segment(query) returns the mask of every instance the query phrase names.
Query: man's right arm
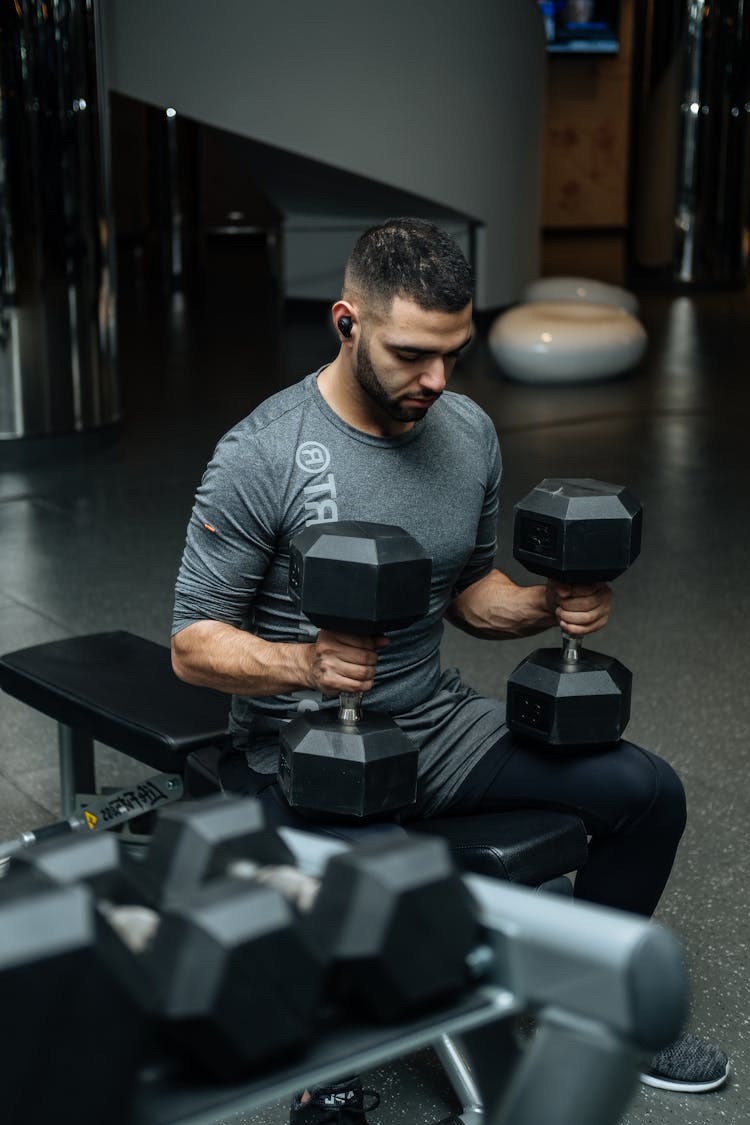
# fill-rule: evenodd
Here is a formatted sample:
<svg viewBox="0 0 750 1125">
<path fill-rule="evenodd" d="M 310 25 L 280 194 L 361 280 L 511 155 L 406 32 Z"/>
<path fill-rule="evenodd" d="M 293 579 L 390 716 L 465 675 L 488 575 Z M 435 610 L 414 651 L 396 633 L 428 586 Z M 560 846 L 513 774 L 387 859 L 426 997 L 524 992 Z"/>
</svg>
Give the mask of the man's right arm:
<svg viewBox="0 0 750 1125">
<path fill-rule="evenodd" d="M 243 627 L 262 584 L 266 584 L 278 550 L 279 529 L 283 522 L 278 488 L 270 486 L 275 477 L 263 460 L 263 450 L 254 437 L 236 428 L 219 444 L 197 491 L 176 585 L 172 661 L 176 675 L 189 683 L 249 697 L 287 695 L 306 689 L 329 695 L 370 690 L 373 684 L 377 649 L 386 639 L 346 636 L 323 629 L 310 641 L 269 641 Z"/>
<path fill-rule="evenodd" d="M 373 686 L 378 647 L 387 642 L 385 638 L 354 637 L 322 629 L 312 643 L 268 642 L 254 634 L 219 621 L 201 620 L 188 626 L 172 636 L 172 666 L 179 678 L 194 685 L 209 687 L 229 693 L 253 697 L 285 694 L 301 690 L 316 690 L 326 695 L 336 695 L 342 692 L 366 692 Z"/>
</svg>

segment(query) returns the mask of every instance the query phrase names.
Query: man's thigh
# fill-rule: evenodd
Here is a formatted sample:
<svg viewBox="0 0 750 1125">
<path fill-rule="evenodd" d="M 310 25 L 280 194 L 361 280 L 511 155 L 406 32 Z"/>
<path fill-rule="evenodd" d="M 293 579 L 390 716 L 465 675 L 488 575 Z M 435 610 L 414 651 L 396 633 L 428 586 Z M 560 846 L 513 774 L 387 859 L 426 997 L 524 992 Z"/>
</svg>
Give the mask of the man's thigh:
<svg viewBox="0 0 750 1125">
<path fill-rule="evenodd" d="M 449 810 L 451 814 L 467 814 L 521 807 L 547 807 L 573 812 L 580 816 L 590 833 L 607 832 L 647 811 L 661 797 L 683 799 L 681 782 L 668 763 L 645 749 L 624 740 L 609 748 L 561 754 L 519 743 L 509 734 L 484 756 L 460 788 Z"/>
</svg>

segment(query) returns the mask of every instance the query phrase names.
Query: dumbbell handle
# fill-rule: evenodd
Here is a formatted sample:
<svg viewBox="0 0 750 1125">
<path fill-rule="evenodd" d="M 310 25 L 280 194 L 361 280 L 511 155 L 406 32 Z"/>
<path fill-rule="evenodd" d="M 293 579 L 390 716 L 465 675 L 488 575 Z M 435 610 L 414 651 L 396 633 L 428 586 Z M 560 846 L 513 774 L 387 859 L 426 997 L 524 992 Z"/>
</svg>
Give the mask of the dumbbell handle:
<svg viewBox="0 0 750 1125">
<path fill-rule="evenodd" d="M 583 646 L 583 638 L 576 636 L 572 636 L 562 629 L 562 661 L 569 663 L 575 663 L 581 659 Z"/>
<path fill-rule="evenodd" d="M 347 723 L 356 723 L 360 721 L 362 717 L 362 704 L 363 692 L 356 693 L 342 692 L 339 697 L 339 708 L 338 717 L 339 721 Z"/>
<path fill-rule="evenodd" d="M 321 880 L 290 865 L 260 865 L 254 861 L 241 859 L 231 862 L 227 869 L 227 876 L 252 881 L 274 888 L 303 913 L 311 910 L 321 886 Z"/>
<path fill-rule="evenodd" d="M 234 860 L 227 866 L 226 875 L 238 879 L 254 882 L 274 888 L 304 914 L 311 910 L 321 886 L 320 880 L 290 865 L 262 865 L 250 860 Z M 160 911 L 138 904 L 118 904 L 103 902 L 101 908 L 110 925 L 117 931 L 132 953 L 140 954 L 146 950 L 158 932 L 161 921 Z"/>
</svg>

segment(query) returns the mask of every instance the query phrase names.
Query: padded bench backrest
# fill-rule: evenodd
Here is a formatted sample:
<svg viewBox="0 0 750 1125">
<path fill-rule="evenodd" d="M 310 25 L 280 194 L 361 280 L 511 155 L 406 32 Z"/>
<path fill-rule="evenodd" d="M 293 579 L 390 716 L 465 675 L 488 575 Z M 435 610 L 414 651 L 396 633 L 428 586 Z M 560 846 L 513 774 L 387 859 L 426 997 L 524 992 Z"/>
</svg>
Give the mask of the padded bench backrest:
<svg viewBox="0 0 750 1125">
<path fill-rule="evenodd" d="M 0 657 L 0 688 L 66 726 L 86 732 L 94 739 L 168 773 L 180 770 L 185 753 L 225 737 L 230 698 L 222 693 L 184 683 L 173 672 L 168 648 L 122 630 L 76 637 L 20 649 Z"/>
</svg>

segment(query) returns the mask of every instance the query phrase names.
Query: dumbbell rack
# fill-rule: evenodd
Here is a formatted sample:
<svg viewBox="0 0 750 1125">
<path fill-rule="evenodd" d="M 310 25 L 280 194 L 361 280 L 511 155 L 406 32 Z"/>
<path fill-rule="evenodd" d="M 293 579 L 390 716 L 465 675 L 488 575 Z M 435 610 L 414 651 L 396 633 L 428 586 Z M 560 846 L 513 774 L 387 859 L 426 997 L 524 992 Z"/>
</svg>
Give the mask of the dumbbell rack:
<svg viewBox="0 0 750 1125">
<path fill-rule="evenodd" d="M 676 1038 L 685 1015 L 687 991 L 683 953 L 676 938 L 658 924 L 618 911 L 543 895 L 484 876 L 469 875 L 464 878 L 478 905 L 487 944 L 479 952 L 487 970 L 482 982 L 455 1002 L 424 1018 L 389 1026 L 345 1023 L 323 1034 L 301 1059 L 240 1084 L 226 1085 L 196 1081 L 194 1073 L 157 1067 L 142 1072 L 134 1092 L 133 1125 L 165 1125 L 176 1122 L 212 1125 L 222 1115 L 258 1108 L 305 1088 L 369 1069 L 422 1048 L 459 1035 L 468 1052 L 473 1083 L 461 1083 L 460 1067 L 448 1066 L 458 1097 L 475 1083 L 483 1105 L 469 1109 L 462 1120 L 471 1125 L 615 1125 L 633 1094 L 638 1072 L 652 1053 Z M 344 846 L 339 842 L 289 829 L 281 830 L 300 868 L 319 876 L 328 858 Z M 527 1010 L 536 1013 L 539 1028 L 526 1050 L 519 1045 L 514 1017 Z M 558 1076 L 550 1087 L 549 1073 Z"/>
<path fill-rule="evenodd" d="M 297 1093 L 308 1085 L 337 1081 L 343 1075 L 363 1072 L 433 1044 L 443 1035 L 465 1035 L 468 1041 L 480 1036 L 494 1058 L 491 1070 L 499 1092 L 516 1062 L 518 1053 L 511 1018 L 519 1011 L 517 999 L 506 989 L 485 986 L 479 987 L 456 1003 L 420 1020 L 398 1025 L 373 1026 L 347 1023 L 312 1046 L 303 1059 L 242 1084 L 220 1085 L 208 1081 L 198 1082 L 177 1070 L 171 1071 L 156 1067 L 141 1074 L 135 1094 L 131 1120 L 139 1125 L 166 1125 L 173 1122 L 213 1125 L 216 1121 L 233 1113 L 253 1110 Z M 487 1105 L 495 1101 L 495 1093 L 485 1082 L 483 1092 Z"/>
</svg>

